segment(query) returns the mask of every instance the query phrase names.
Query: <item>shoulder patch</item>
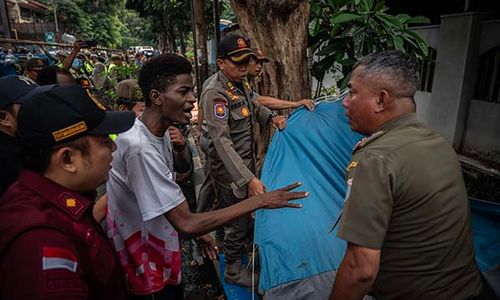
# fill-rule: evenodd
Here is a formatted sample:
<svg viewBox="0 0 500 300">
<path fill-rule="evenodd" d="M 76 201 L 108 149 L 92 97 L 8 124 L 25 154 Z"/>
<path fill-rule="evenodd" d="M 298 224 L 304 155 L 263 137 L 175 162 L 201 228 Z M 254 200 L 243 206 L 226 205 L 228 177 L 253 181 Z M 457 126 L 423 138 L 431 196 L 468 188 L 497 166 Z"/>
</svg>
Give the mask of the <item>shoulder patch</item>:
<svg viewBox="0 0 500 300">
<path fill-rule="evenodd" d="M 42 252 L 43 257 L 42 260 L 42 269 L 43 271 L 59 269 L 64 269 L 74 273 L 76 272 L 78 264 L 76 257 L 72 252 L 63 248 L 51 247 L 43 247 Z"/>
<path fill-rule="evenodd" d="M 214 106 L 214 116 L 218 119 L 225 119 L 227 116 L 228 115 L 226 105 L 223 103 L 215 103 Z"/>
<path fill-rule="evenodd" d="M 73 195 L 69 193 L 65 192 L 64 192 L 60 194 L 58 198 L 58 202 L 62 208 L 63 208 L 70 212 L 73 216 L 77 216 L 85 207 L 85 205 Z"/>
</svg>

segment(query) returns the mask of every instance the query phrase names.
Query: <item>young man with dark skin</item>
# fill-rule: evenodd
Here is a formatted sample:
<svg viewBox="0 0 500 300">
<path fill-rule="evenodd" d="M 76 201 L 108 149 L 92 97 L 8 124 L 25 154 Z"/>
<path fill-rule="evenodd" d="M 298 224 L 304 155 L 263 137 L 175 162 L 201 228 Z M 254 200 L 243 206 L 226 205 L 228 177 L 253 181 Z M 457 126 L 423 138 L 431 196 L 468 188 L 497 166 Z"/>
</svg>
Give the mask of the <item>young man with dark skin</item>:
<svg viewBox="0 0 500 300">
<path fill-rule="evenodd" d="M 130 130 L 118 136 L 117 140 L 118 150 L 114 155 L 113 166 L 107 186 L 109 200 L 108 209 L 108 235 L 113 241 L 121 259 L 129 288 L 135 299 L 182 299 L 183 295 L 180 270 L 180 254 L 178 234 L 189 237 L 201 236 L 238 217 L 260 208 L 300 207 L 301 205 L 287 201 L 307 197 L 307 192 L 289 192 L 301 184 L 296 183 L 282 189 L 250 198 L 231 207 L 211 212 L 195 214 L 191 212 L 179 187 L 175 182 L 170 136 L 166 133 L 173 123 L 186 124 L 190 121 L 192 108 L 195 101 L 191 74 L 192 66 L 185 58 L 171 54 L 162 54 L 145 63 L 139 74 L 139 83 L 146 101 L 146 108 Z"/>
<path fill-rule="evenodd" d="M 0 201 L 0 299 L 126 299 L 126 290 L 121 278 L 121 271 L 118 259 L 112 247 L 92 213 L 94 190 L 108 178 L 112 154 L 116 147 L 109 134 L 123 132 L 132 126 L 135 118 L 132 112 L 106 112 L 104 106 L 79 85 L 60 87 L 56 86 L 32 97 L 19 112 L 17 135 L 23 148 L 23 169 L 17 181 L 9 188 Z"/>
<path fill-rule="evenodd" d="M 354 67 L 348 86 L 349 94 L 343 101 L 352 130 L 369 136 L 355 146 L 346 176 L 348 185 L 345 205 L 339 224 L 338 236 L 348 242 L 347 249 L 335 279 L 330 300 L 360 300 L 368 293 L 380 299 L 478 299 L 482 286 L 480 274 L 475 260 L 471 230 L 470 209 L 459 161 L 455 152 L 445 139 L 417 121 L 414 96 L 419 84 L 419 68 L 415 58 L 397 51 L 385 51 L 361 58 Z"/>
</svg>

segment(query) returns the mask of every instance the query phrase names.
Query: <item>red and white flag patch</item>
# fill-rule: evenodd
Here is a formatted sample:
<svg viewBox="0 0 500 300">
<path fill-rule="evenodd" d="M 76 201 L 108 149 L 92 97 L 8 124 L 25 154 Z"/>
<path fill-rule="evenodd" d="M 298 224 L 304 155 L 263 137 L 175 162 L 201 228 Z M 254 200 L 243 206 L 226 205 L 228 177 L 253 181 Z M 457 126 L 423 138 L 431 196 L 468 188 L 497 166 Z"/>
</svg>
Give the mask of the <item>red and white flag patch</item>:
<svg viewBox="0 0 500 300">
<path fill-rule="evenodd" d="M 76 257 L 71 251 L 62 248 L 50 247 L 43 247 L 42 252 L 43 252 L 42 265 L 42 269 L 44 270 L 64 269 L 68 270 L 72 272 L 76 272 L 78 264 Z"/>
</svg>

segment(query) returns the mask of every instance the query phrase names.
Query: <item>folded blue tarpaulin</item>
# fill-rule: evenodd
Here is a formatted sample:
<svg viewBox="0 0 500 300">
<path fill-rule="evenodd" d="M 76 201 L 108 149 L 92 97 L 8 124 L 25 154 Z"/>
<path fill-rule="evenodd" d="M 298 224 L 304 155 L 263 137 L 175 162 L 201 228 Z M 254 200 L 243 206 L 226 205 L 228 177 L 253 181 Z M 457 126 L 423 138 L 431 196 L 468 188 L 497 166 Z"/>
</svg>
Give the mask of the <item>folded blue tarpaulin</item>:
<svg viewBox="0 0 500 300">
<path fill-rule="evenodd" d="M 344 204 L 345 188 L 344 173 L 350 159 L 353 146 L 363 137 L 352 132 L 349 126 L 340 101 L 318 103 L 314 112 L 303 109 L 296 110 L 289 118 L 287 127 L 284 131 L 275 133 L 267 154 L 261 178 L 270 191 L 300 180 L 304 185 L 297 190 L 306 190 L 312 194 L 307 198 L 295 201 L 304 205 L 302 209 L 259 210 L 256 215 L 254 239 L 259 248 L 261 267 L 259 288 L 265 291 L 281 285 L 338 269 L 344 254 L 346 242 L 336 237 L 336 231 L 330 232 Z M 473 231 L 477 261 L 482 272 L 492 271 L 500 265 L 500 205 L 493 203 L 471 199 Z M 300 290 L 305 287 L 299 285 Z"/>
<path fill-rule="evenodd" d="M 275 133 L 264 163 L 262 179 L 269 191 L 297 181 L 303 182 L 303 186 L 297 189 L 309 191 L 311 195 L 306 199 L 296 201 L 303 204 L 302 209 L 259 210 L 256 215 L 255 230 L 255 242 L 258 246 L 261 263 L 261 268 L 259 288 L 264 291 L 281 284 L 337 269 L 344 253 L 346 243 L 338 238 L 335 232 L 329 232 L 339 214 L 343 204 L 346 186 L 342 175 L 351 157 L 351 150 L 362 137 L 350 130 L 341 101 L 319 103 L 313 112 L 303 108 L 295 111 L 288 120 L 287 128 L 283 131 Z"/>
</svg>

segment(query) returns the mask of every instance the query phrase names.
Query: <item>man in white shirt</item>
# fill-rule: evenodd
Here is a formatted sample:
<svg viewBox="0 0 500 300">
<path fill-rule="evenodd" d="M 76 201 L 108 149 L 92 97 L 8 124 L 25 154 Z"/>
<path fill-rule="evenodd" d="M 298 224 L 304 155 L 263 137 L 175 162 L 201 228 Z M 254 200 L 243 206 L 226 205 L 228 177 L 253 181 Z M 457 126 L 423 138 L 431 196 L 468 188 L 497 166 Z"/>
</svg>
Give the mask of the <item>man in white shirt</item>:
<svg viewBox="0 0 500 300">
<path fill-rule="evenodd" d="M 301 184 L 295 183 L 282 189 L 253 197 L 227 208 L 215 211 L 197 214 L 191 213 L 179 186 L 175 183 L 171 145 L 169 135 L 165 133 L 173 123 L 185 124 L 189 122 L 195 98 L 193 93 L 192 70 L 191 64 L 183 57 L 171 54 L 163 54 L 152 59 L 143 65 L 139 77 L 139 84 L 145 97 L 146 109 L 129 131 L 119 135 L 116 141 L 117 149 L 113 156 L 112 168 L 107 186 L 109 200 L 108 209 L 107 231 L 114 244 L 124 270 L 129 289 L 136 299 L 141 299 L 145 296 L 153 296 L 159 299 L 182 299 L 181 272 L 181 262 L 178 238 L 178 232 L 184 236 L 193 237 L 202 235 L 242 215 L 260 208 L 302 207 L 300 204 L 287 202 L 291 200 L 307 197 L 307 192 L 289 192 Z"/>
</svg>

